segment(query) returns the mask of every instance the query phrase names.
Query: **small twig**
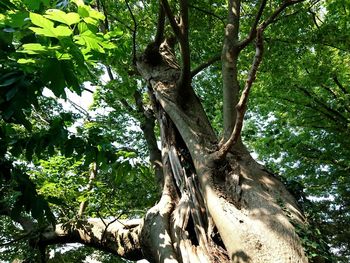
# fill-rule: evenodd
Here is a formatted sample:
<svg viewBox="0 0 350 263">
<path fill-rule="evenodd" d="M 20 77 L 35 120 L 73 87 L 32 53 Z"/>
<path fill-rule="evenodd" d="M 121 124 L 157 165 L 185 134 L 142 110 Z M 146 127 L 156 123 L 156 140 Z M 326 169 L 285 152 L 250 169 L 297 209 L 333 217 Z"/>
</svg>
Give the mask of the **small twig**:
<svg viewBox="0 0 350 263">
<path fill-rule="evenodd" d="M 221 58 L 221 54 L 218 54 L 213 57 L 209 59 L 200 65 L 198 65 L 195 69 L 191 71 L 191 78 L 192 78 L 200 72 L 214 63 L 220 60 Z"/>
<path fill-rule="evenodd" d="M 130 31 L 132 32 L 134 31 L 133 28 L 128 25 L 123 21 L 114 15 L 110 14 L 109 15 L 109 16 L 118 22 Z"/>
<path fill-rule="evenodd" d="M 73 101 L 71 99 L 67 98 L 66 100 L 78 111 L 84 115 L 86 116 L 87 120 L 91 121 L 91 117 L 88 112 L 88 110 L 87 112 L 84 108 Z"/>
<path fill-rule="evenodd" d="M 275 21 L 276 17 L 288 7 L 295 4 L 305 1 L 306 0 L 287 0 L 273 12 L 271 16 L 264 21 L 260 26 L 263 30 L 269 25 Z"/>
<path fill-rule="evenodd" d="M 270 24 L 274 23 L 281 12 L 282 12 L 289 6 L 305 1 L 306 0 L 287 0 L 274 11 L 271 16 L 269 16 L 266 20 L 261 23 L 259 27 L 263 30 L 265 30 Z M 251 29 L 251 30 L 247 38 L 240 42 L 238 45 L 240 49 L 241 50 L 251 42 L 254 38 L 255 37 L 258 24 L 263 12 L 266 5 L 267 0 L 263 0 L 259 8 L 259 10 Z"/>
<path fill-rule="evenodd" d="M 224 26 L 226 25 L 224 19 L 214 13 L 204 9 L 200 7 L 196 6 L 192 4 L 189 4 L 189 7 L 194 9 L 198 11 L 208 15 L 211 16 L 215 17 L 216 18 L 222 22 Z"/>
<path fill-rule="evenodd" d="M 93 94 L 95 92 L 93 91 L 92 90 L 85 87 L 81 88 L 85 91 L 86 91 Z"/>
<path fill-rule="evenodd" d="M 131 113 L 135 112 L 134 111 L 134 110 L 130 105 L 125 98 L 120 98 L 118 99 L 121 104 Z M 109 77 L 110 81 L 116 80 L 115 79 L 115 78 L 112 71 L 111 67 L 109 65 L 105 65 L 107 73 Z"/>
<path fill-rule="evenodd" d="M 107 224 L 106 224 L 104 220 L 101 216 L 99 212 L 97 210 L 97 214 L 103 223 L 105 227 L 104 231 L 101 236 L 101 244 L 103 243 L 105 236 L 109 226 L 115 222 L 117 221 L 121 223 L 124 227 L 125 225 L 120 222 L 119 219 L 124 213 L 122 211 L 122 213 L 118 215 L 119 216 L 115 218 Z"/>
</svg>

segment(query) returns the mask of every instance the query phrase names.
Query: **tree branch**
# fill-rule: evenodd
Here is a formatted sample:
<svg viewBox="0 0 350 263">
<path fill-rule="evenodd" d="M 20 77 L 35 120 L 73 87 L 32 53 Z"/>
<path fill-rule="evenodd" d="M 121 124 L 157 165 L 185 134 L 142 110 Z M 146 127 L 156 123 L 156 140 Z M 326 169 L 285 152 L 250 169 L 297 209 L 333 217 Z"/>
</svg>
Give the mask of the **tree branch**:
<svg viewBox="0 0 350 263">
<path fill-rule="evenodd" d="M 255 37 L 258 24 L 266 5 L 267 0 L 262 0 L 262 1 L 249 34 L 246 39 L 245 39 L 238 44 L 238 45 L 240 49 L 241 50 L 249 44 Z M 271 16 L 261 23 L 259 27 L 263 29 L 264 30 L 269 25 L 274 22 L 275 22 L 276 17 L 289 6 L 293 5 L 297 3 L 305 1 L 306 0 L 287 0 L 281 5 L 273 12 Z"/>
<path fill-rule="evenodd" d="M 179 85 L 181 89 L 188 89 L 191 82 L 190 53 L 189 41 L 188 37 L 189 29 L 188 6 L 188 0 L 180 0 L 180 31 L 181 33 L 179 39 L 180 46 L 181 52 L 182 63 L 180 80 Z"/>
<path fill-rule="evenodd" d="M 89 171 L 89 179 L 87 187 L 87 191 L 91 191 L 93 187 L 93 183 L 97 175 L 98 170 L 98 166 L 96 162 L 96 161 L 94 162 L 92 163 L 90 168 Z M 81 202 L 79 207 L 78 216 L 80 218 L 82 217 L 85 210 L 88 204 L 88 202 L 89 201 L 85 200 Z M 96 159 L 97 161 L 97 152 L 96 154 Z"/>
<path fill-rule="evenodd" d="M 134 110 L 124 98 L 120 98 L 118 99 L 121 104 L 131 113 L 135 112 L 134 111 Z M 115 80 L 113 73 L 110 66 L 109 65 L 105 65 L 107 72 L 108 75 L 110 80 Z"/>
<path fill-rule="evenodd" d="M 133 37 L 133 59 L 132 61 L 133 65 L 136 65 L 136 59 L 137 61 L 136 54 L 136 37 L 137 29 L 138 25 L 134 15 L 129 4 L 128 0 L 125 0 L 125 2 L 127 6 L 129 12 L 131 16 L 133 21 L 134 27 L 132 31 Z"/>
<path fill-rule="evenodd" d="M 262 0 L 261 4 L 252 26 L 251 32 L 247 39 L 242 42 L 238 42 L 240 0 L 229 0 L 229 10 L 228 23 L 226 27 L 225 39 L 222 56 L 223 56 L 224 104 L 224 134 L 223 138 L 219 144 L 219 157 L 221 158 L 225 157 L 230 148 L 239 141 L 241 131 L 246 107 L 247 100 L 252 83 L 255 79 L 256 72 L 261 60 L 263 44 L 262 35 L 263 32 L 285 8 L 293 4 L 304 1 L 305 0 L 287 0 L 273 12 L 271 16 L 264 21 L 257 27 L 267 1 Z M 248 75 L 248 79 L 239 101 L 238 99 L 239 85 L 237 77 L 237 66 L 238 56 L 243 47 L 255 38 L 256 38 L 256 51 L 252 67 Z M 236 110 L 233 108 L 237 102 Z M 231 73 L 233 69 L 234 74 Z"/>
<path fill-rule="evenodd" d="M 137 110 L 141 115 L 139 119 L 140 123 L 140 127 L 143 133 L 147 146 L 149 152 L 150 162 L 153 167 L 154 165 L 156 180 L 161 189 L 163 185 L 163 170 L 162 165 L 161 152 L 158 147 L 155 132 L 154 130 L 155 126 L 155 119 L 153 111 L 145 109 L 140 92 L 136 90 L 134 94 L 135 101 Z"/>
<path fill-rule="evenodd" d="M 142 219 L 133 220 L 129 220 L 121 222 L 117 220 L 112 220 L 112 223 L 107 220 L 107 224 L 96 218 L 90 218 L 88 220 L 57 225 L 55 229 L 51 231 L 44 232 L 41 236 L 39 243 L 41 245 L 61 244 L 72 243 L 81 243 L 94 248 L 111 253 L 129 260 L 139 260 L 144 258 L 141 248 L 139 240 L 142 227 Z"/>
<path fill-rule="evenodd" d="M 189 4 L 189 7 L 199 11 L 200 12 L 201 12 L 210 16 L 212 16 L 216 18 L 222 22 L 224 26 L 226 25 L 224 19 L 214 13 L 199 7 L 192 4 Z"/>
<path fill-rule="evenodd" d="M 242 49 L 250 43 L 256 36 L 257 27 L 261 17 L 266 5 L 267 0 L 262 0 L 257 14 L 254 21 L 249 34 L 246 39 L 245 39 L 238 44 L 240 48 L 241 49 Z"/>
<path fill-rule="evenodd" d="M 349 94 L 349 93 L 346 89 L 340 82 L 336 75 L 334 77 L 333 75 L 333 80 L 337 86 L 341 89 L 344 94 Z"/>
<path fill-rule="evenodd" d="M 311 92 L 304 88 L 296 86 L 296 87 L 316 103 L 322 109 L 323 109 L 329 113 L 329 116 L 332 116 L 335 122 L 342 123 L 343 123 L 344 126 L 347 126 L 348 122 L 349 122 L 347 118 L 339 112 L 335 110 L 328 105 L 317 97 L 316 95 L 311 93 Z"/>
<path fill-rule="evenodd" d="M 263 50 L 263 38 L 262 36 L 263 32 L 263 28 L 258 28 L 256 38 L 256 50 L 254 59 L 250 70 L 248 74 L 248 78 L 246 82 L 245 87 L 242 93 L 239 101 L 236 107 L 237 115 L 235 125 L 231 135 L 227 141 L 222 145 L 217 153 L 218 160 L 224 158 L 232 147 L 238 140 L 242 129 L 244 116 L 246 111 L 249 94 L 252 85 L 256 77 L 257 71 L 260 64 L 262 60 Z"/>
<path fill-rule="evenodd" d="M 190 53 L 188 35 L 189 28 L 188 13 L 188 0 L 180 0 L 180 19 L 179 23 L 177 23 L 167 0 L 161 0 L 162 5 L 164 9 L 166 15 L 177 39 L 178 39 L 180 45 L 181 59 L 182 65 L 180 78 L 178 84 L 180 91 L 185 91 L 189 86 L 191 81 L 190 58 Z"/>
<path fill-rule="evenodd" d="M 223 90 L 223 104 L 224 136 L 224 140 L 228 140 L 233 130 L 236 118 L 236 112 L 235 107 L 239 100 L 239 96 L 240 84 L 238 80 L 238 70 L 237 66 L 239 53 L 239 50 L 237 46 L 239 31 L 240 9 L 240 0 L 230 0 L 229 3 L 228 17 L 228 21 L 225 30 L 225 34 L 224 41 L 222 49 L 222 68 Z"/>
<path fill-rule="evenodd" d="M 157 26 L 157 30 L 155 38 L 155 42 L 154 40 L 156 46 L 160 46 L 160 45 L 162 42 L 164 37 L 165 19 L 165 13 L 163 8 L 162 5 L 159 5 L 159 10 Z"/>
<path fill-rule="evenodd" d="M 180 33 L 181 34 L 179 25 L 177 23 L 169 5 L 168 1 L 166 0 L 161 0 L 161 5 L 162 5 L 166 15 L 169 21 L 170 25 L 172 28 L 176 36 L 179 37 Z"/>
<path fill-rule="evenodd" d="M 306 0 L 287 0 L 273 12 L 271 16 L 264 21 L 263 22 L 260 26 L 263 30 L 266 29 L 267 26 L 274 22 L 275 18 L 289 6 L 305 1 Z"/>
<path fill-rule="evenodd" d="M 191 78 L 192 78 L 203 70 L 221 59 L 221 54 L 218 54 L 213 57 L 209 59 L 200 65 L 198 65 L 195 69 L 191 71 Z"/>
</svg>

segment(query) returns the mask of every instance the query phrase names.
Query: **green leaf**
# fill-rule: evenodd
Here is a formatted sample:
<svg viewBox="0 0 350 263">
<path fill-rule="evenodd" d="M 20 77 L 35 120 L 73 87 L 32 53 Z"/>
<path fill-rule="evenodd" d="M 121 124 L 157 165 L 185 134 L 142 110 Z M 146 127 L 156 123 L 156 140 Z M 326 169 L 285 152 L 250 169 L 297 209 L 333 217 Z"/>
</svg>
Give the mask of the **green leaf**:
<svg viewBox="0 0 350 263">
<path fill-rule="evenodd" d="M 23 2 L 29 9 L 33 10 L 37 10 L 41 7 L 40 6 L 41 1 L 37 0 L 23 0 Z"/>
<path fill-rule="evenodd" d="M 123 35 L 123 31 L 121 29 L 117 28 L 115 30 L 111 31 L 106 34 L 105 34 L 104 38 L 109 40 L 111 38 L 117 38 Z"/>
<path fill-rule="evenodd" d="M 41 44 L 37 43 L 30 43 L 28 44 L 23 44 L 23 46 L 22 46 L 24 50 L 30 50 L 36 52 L 46 52 L 48 50 L 46 46 L 42 46 Z"/>
<path fill-rule="evenodd" d="M 75 24 L 79 23 L 80 19 L 80 18 L 79 14 L 71 12 L 70 13 L 66 13 L 60 10 L 56 9 L 49 9 L 44 16 L 49 19 L 52 20 L 63 23 L 70 26 L 74 24 Z"/>
<path fill-rule="evenodd" d="M 9 78 L 5 78 L 5 80 L 4 81 L 0 80 L 0 87 L 5 87 L 9 86 L 13 84 L 18 80 L 18 76 L 15 75 L 15 76 Z"/>
<path fill-rule="evenodd" d="M 89 17 L 89 11 L 87 7 L 88 6 L 82 5 L 84 6 L 78 6 L 78 14 L 82 17 Z"/>
<path fill-rule="evenodd" d="M 37 62 L 36 60 L 32 59 L 26 59 L 20 58 L 22 59 L 19 59 L 16 61 L 20 64 L 33 64 Z"/>
<path fill-rule="evenodd" d="M 28 12 L 24 11 L 19 11 L 12 13 L 8 14 L 8 15 L 5 20 L 5 25 L 12 28 L 20 28 L 24 26 L 24 25 L 29 22 L 26 21 L 28 17 Z"/>
<path fill-rule="evenodd" d="M 75 39 L 77 44 L 86 46 L 88 50 L 93 50 L 97 51 L 101 53 L 105 53 L 105 52 L 102 46 L 101 38 L 90 31 L 86 31 L 82 34 L 77 36 L 74 36 L 74 40 Z"/>
<path fill-rule="evenodd" d="M 12 88 L 6 93 L 6 100 L 8 101 L 12 99 L 16 94 L 18 91 L 18 87 L 16 86 Z"/>
<path fill-rule="evenodd" d="M 91 8 L 88 9 L 90 9 L 89 12 L 90 17 L 94 18 L 98 20 L 104 20 L 105 18 L 105 17 L 102 13 Z"/>
<path fill-rule="evenodd" d="M 69 61 L 62 61 L 62 68 L 65 78 L 68 88 L 69 88 L 74 91 L 80 96 L 81 94 L 81 87 L 79 83 L 79 81 L 76 75 L 75 70 L 72 63 Z"/>
<path fill-rule="evenodd" d="M 33 24 L 39 26 L 37 27 L 29 27 L 31 30 L 40 35 L 42 35 L 48 37 L 53 37 L 57 38 L 70 36 L 73 32 L 70 28 L 64 25 L 60 25 L 55 28 L 53 22 L 41 15 L 33 13 L 30 13 L 30 18 Z"/>
<path fill-rule="evenodd" d="M 57 37 L 67 37 L 71 35 L 72 35 L 73 31 L 68 27 L 63 25 L 60 25 L 55 28 L 54 27 L 54 31 Z"/>
<path fill-rule="evenodd" d="M 78 29 L 80 34 L 84 33 L 84 32 L 89 30 L 88 25 L 84 22 L 80 22 L 78 25 Z"/>
<path fill-rule="evenodd" d="M 30 12 L 29 17 L 32 23 L 37 26 L 45 28 L 52 28 L 54 27 L 54 23 L 48 19 L 47 19 L 43 16 L 42 15 Z"/>
<path fill-rule="evenodd" d="M 65 81 L 64 74 L 63 74 L 60 62 L 56 59 L 53 59 L 49 60 L 44 68 L 42 76 L 43 76 L 43 80 L 49 83 L 49 86 L 52 91 L 55 95 L 55 96 L 60 97 L 62 94 L 64 97 L 65 93 L 64 91 L 65 85 Z"/>
</svg>

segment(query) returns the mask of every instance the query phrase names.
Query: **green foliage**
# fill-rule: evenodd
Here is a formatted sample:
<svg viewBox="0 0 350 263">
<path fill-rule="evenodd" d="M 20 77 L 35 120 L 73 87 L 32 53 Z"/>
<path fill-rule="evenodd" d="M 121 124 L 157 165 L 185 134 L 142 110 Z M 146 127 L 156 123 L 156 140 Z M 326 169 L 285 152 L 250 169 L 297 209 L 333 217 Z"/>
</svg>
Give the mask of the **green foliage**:
<svg viewBox="0 0 350 263">
<path fill-rule="evenodd" d="M 323 240 L 316 236 L 315 241 L 324 240 L 337 254 L 337 262 L 348 262 L 350 238 L 346 225 L 350 223 L 348 198 L 350 193 L 348 175 L 350 160 L 348 137 L 350 120 L 349 101 L 349 37 L 345 15 L 349 10 L 348 1 L 326 1 L 314 5 L 306 12 L 298 12 L 286 19 L 293 19 L 294 22 L 281 21 L 274 26 L 265 37 L 267 47 L 259 80 L 256 84 L 251 102 L 250 118 L 245 127 L 245 140 L 271 170 L 280 174 L 288 180 L 297 180 L 302 186 L 302 194 L 310 200 L 305 211 L 312 219 L 312 223 L 323 235 Z M 294 28 L 304 28 L 298 35 Z"/>
<path fill-rule="evenodd" d="M 77 208 L 82 201 L 90 202 L 84 214 L 93 217 L 116 215 L 139 217 L 157 198 L 152 169 L 147 162 L 148 152 L 145 141 L 139 128 L 143 120 L 135 104 L 135 90 L 140 91 L 146 107 L 150 107 L 150 101 L 145 88 L 132 69 L 135 24 L 130 11 L 137 21 L 136 50 L 142 52 L 154 34 L 158 3 L 154 1 L 128 1 L 129 9 L 123 1 L 98 1 L 1 0 L 0 8 L 0 211 L 3 206 L 10 207 L 12 219 L 24 216 L 34 219 L 38 228 L 57 221 L 62 222 L 76 217 Z M 349 62 L 350 40 L 348 15 L 350 11 L 350 2 L 342 0 L 327 1 L 307 1 L 303 4 L 290 8 L 277 19 L 264 35 L 265 54 L 250 100 L 243 136 L 247 144 L 272 171 L 282 174 L 286 184 L 299 201 L 310 222 L 310 227 L 303 229 L 296 227 L 310 258 L 323 257 L 333 260 L 327 253 L 327 245 L 335 251 L 338 262 L 349 262 L 350 191 L 349 187 L 350 147 L 348 140 L 350 117 Z M 190 40 L 192 69 L 221 52 L 227 5 L 226 1 L 190 1 Z M 218 62 L 197 75 L 192 83 L 217 134 L 222 134 L 222 103 L 220 67 Z M 96 88 L 94 104 L 90 112 L 67 110 L 58 102 L 58 98 L 67 99 L 67 89 L 81 95 L 87 80 Z M 29 257 L 32 252 L 26 246 L 28 237 L 12 243 L 0 255 L 1 260 Z M 255 1 L 242 1 L 241 37 L 248 35 L 257 7 Z M 2 244 L 24 234 L 15 223 L 7 218 L 0 220 Z M 83 260 L 93 250 L 78 248 L 62 253 L 57 250 L 52 262 Z M 241 55 L 239 63 L 240 83 L 243 85 L 253 57 L 254 48 L 250 45 Z M 87 188 L 91 167 L 95 162 L 98 168 L 97 176 L 91 189 Z M 268 1 L 269 10 L 262 15 L 264 19 L 281 1 Z M 44 88 L 50 89 L 56 98 L 49 98 L 42 95 Z M 98 255 L 103 262 L 118 262 L 117 260 Z M 164 33 L 168 36 L 171 32 L 168 24 Z M 107 67 L 110 72 L 109 79 L 104 75 Z"/>
</svg>

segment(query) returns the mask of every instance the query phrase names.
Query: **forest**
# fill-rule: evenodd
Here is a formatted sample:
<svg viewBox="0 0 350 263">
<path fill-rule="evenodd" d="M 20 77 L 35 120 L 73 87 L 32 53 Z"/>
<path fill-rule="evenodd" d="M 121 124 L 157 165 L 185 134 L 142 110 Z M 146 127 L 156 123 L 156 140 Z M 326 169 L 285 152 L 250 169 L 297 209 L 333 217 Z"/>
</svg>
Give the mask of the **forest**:
<svg viewBox="0 0 350 263">
<path fill-rule="evenodd" d="M 167 262 L 305 263 L 350 262 L 350 0 L 86 0 L 0 0 L 0 262 L 45 263 L 78 262 Z"/>
</svg>

